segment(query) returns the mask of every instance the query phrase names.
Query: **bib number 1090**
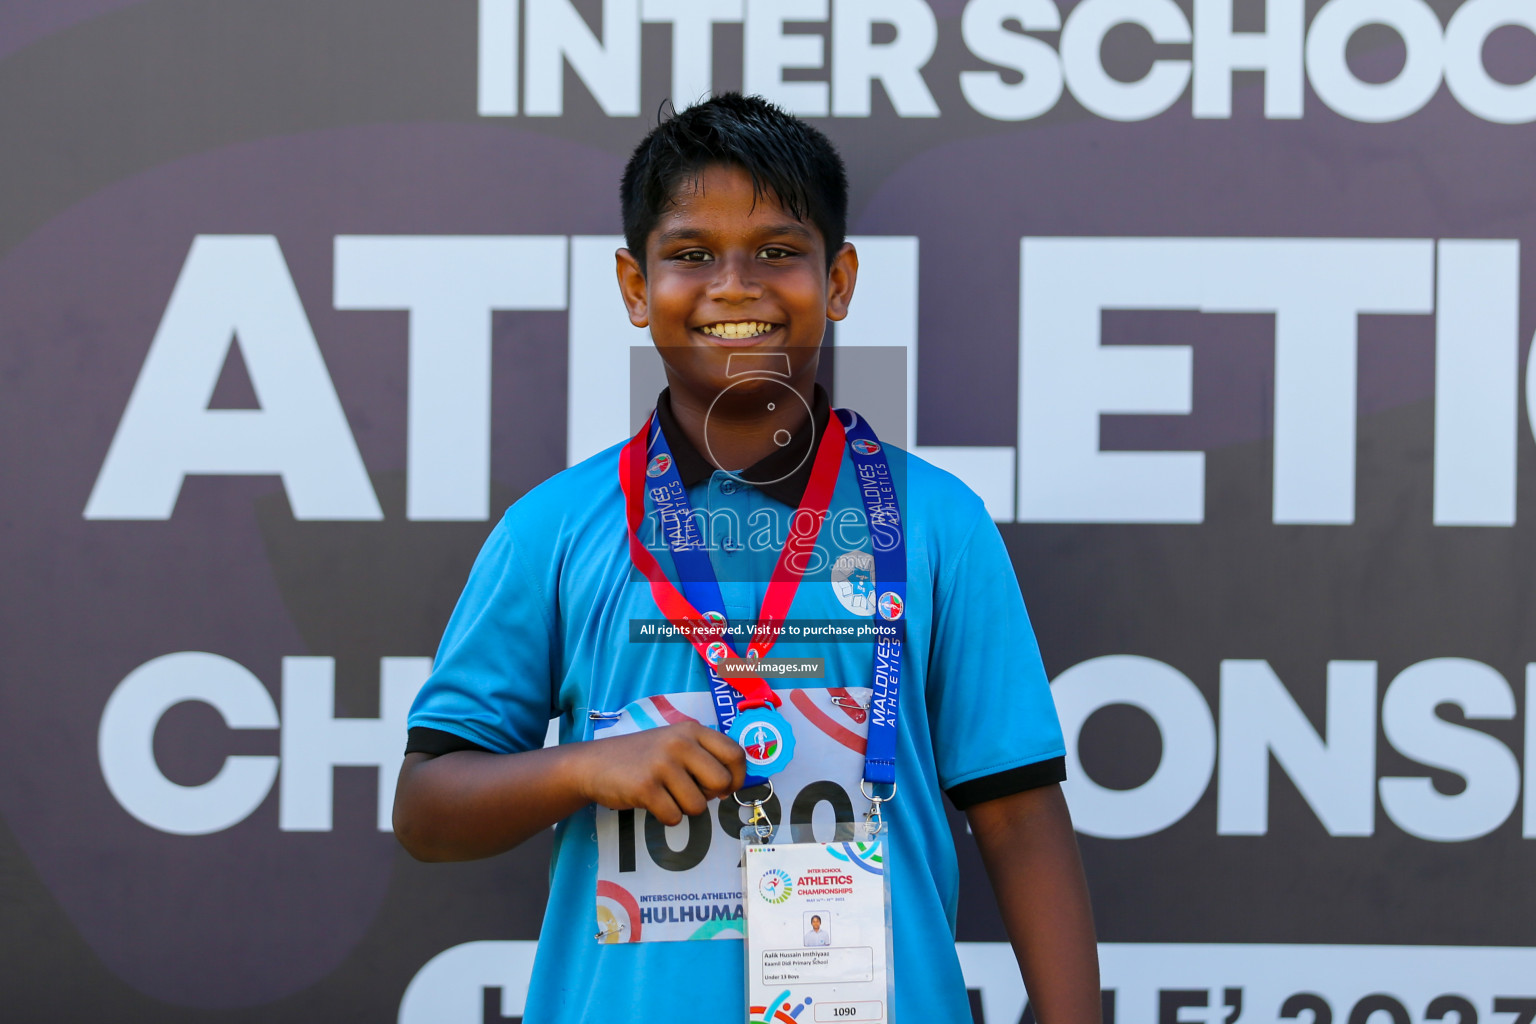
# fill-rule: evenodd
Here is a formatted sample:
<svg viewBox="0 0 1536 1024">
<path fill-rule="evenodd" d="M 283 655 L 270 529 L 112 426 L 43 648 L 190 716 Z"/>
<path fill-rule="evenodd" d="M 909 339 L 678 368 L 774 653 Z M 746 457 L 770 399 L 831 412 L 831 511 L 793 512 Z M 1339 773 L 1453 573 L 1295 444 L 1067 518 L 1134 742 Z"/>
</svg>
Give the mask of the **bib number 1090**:
<svg viewBox="0 0 1536 1024">
<path fill-rule="evenodd" d="M 813 1020 L 817 1022 L 836 1021 L 861 1022 L 875 1022 L 884 1020 L 883 1007 L 881 1001 L 857 1001 L 844 1003 L 817 1002 L 814 1006 Z"/>
<path fill-rule="evenodd" d="M 727 796 L 711 810 L 686 818 L 682 824 L 670 830 L 654 817 L 632 809 L 617 812 L 618 870 L 621 874 L 637 871 L 637 855 L 642 844 L 650 861 L 665 870 L 681 872 L 693 869 L 705 859 L 718 833 L 734 845 L 746 823 L 748 810 Z M 836 826 L 828 825 L 822 841 L 834 841 L 839 838 L 852 838 L 854 815 L 852 801 L 847 790 L 835 782 L 820 780 L 805 785 L 791 800 L 787 823 L 793 825 L 811 825 L 819 805 L 827 804 Z M 764 803 L 764 809 L 773 823 L 786 823 L 780 798 L 776 793 Z M 674 835 L 679 829 L 687 829 L 681 845 L 676 847 Z"/>
</svg>

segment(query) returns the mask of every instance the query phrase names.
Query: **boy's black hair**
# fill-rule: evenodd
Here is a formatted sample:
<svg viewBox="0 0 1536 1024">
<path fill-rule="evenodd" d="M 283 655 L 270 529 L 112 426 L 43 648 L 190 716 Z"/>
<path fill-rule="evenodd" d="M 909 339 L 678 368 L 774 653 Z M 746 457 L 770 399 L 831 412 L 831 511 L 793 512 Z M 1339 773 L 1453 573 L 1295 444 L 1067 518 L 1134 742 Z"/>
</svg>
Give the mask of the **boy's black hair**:
<svg viewBox="0 0 1536 1024">
<path fill-rule="evenodd" d="M 725 92 L 663 120 L 635 147 L 621 180 L 621 205 L 626 246 L 645 270 L 645 243 L 684 178 L 696 178 L 707 166 L 719 164 L 743 168 L 751 177 L 756 197 L 771 195 L 795 219 L 812 223 L 823 236 L 828 264 L 846 241 L 847 181 L 842 159 L 822 132 L 761 97 Z"/>
</svg>

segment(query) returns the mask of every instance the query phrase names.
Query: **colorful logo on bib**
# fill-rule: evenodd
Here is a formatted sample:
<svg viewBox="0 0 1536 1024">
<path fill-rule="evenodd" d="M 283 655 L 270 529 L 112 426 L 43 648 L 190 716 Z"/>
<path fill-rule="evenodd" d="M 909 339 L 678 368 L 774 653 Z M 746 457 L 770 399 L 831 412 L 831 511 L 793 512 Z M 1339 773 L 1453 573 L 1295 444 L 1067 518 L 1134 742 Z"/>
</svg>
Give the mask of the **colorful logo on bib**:
<svg viewBox="0 0 1536 1024">
<path fill-rule="evenodd" d="M 718 665 L 721 659 L 729 656 L 729 648 L 723 641 L 714 641 L 707 646 L 705 652 L 706 658 L 711 665 Z"/>
<path fill-rule="evenodd" d="M 855 867 L 876 875 L 884 874 L 883 843 L 878 839 L 869 842 L 846 842 L 836 846 L 827 846 L 827 853 L 836 859 L 846 861 Z"/>
<path fill-rule="evenodd" d="M 800 1024 L 802 1012 L 813 1004 L 813 998 L 808 996 L 797 1001 L 792 997 L 790 990 L 786 990 L 763 1006 L 749 1006 L 749 1024 Z M 832 1020 L 837 1018 L 829 1016 L 821 1019 Z"/>
<path fill-rule="evenodd" d="M 791 877 L 784 871 L 780 869 L 772 869 L 764 873 L 760 880 L 758 888 L 760 894 L 764 900 L 771 904 L 782 904 L 791 896 L 793 889 Z"/>
<path fill-rule="evenodd" d="M 767 707 L 745 710 L 736 716 L 727 734 L 742 747 L 746 755 L 748 774 L 763 779 L 777 773 L 789 764 L 794 754 L 794 736 L 788 721 L 776 711 Z"/>
<path fill-rule="evenodd" d="M 867 439 L 857 439 L 851 442 L 851 447 L 860 454 L 867 456 L 877 454 L 880 450 L 880 445 L 874 441 Z"/>
<path fill-rule="evenodd" d="M 724 614 L 718 611 L 712 610 L 708 610 L 703 613 L 706 620 L 713 624 L 720 625 L 726 623 L 726 618 Z"/>
<path fill-rule="evenodd" d="M 880 596 L 879 603 L 879 609 L 883 618 L 887 620 L 901 619 L 904 609 L 904 603 L 899 595 L 892 591 L 887 591 Z"/>
<path fill-rule="evenodd" d="M 662 453 L 654 457 L 648 465 L 646 470 L 647 476 L 654 478 L 662 475 L 672 466 L 672 460 L 669 455 Z"/>
</svg>

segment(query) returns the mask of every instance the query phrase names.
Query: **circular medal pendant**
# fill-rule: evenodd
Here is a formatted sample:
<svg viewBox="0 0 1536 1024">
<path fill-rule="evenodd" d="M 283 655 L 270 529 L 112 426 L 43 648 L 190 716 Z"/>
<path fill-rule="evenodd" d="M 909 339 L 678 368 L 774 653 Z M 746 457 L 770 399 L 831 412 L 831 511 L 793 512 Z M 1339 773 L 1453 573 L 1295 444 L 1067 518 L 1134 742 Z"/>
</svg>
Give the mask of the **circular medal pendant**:
<svg viewBox="0 0 1536 1024">
<path fill-rule="evenodd" d="M 795 742 L 789 723 L 779 712 L 769 706 L 745 711 L 737 715 L 727 734 L 745 750 L 747 765 L 747 775 L 765 779 L 783 770 L 794 756 Z"/>
</svg>

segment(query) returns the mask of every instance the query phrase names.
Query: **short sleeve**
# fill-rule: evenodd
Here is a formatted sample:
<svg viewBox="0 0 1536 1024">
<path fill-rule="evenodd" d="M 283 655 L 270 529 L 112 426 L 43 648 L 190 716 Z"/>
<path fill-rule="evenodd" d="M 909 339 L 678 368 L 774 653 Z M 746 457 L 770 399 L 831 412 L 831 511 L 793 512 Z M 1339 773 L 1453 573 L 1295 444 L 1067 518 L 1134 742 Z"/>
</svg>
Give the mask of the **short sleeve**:
<svg viewBox="0 0 1536 1024">
<path fill-rule="evenodd" d="M 479 554 L 444 633 L 431 674 L 419 692 L 407 719 L 410 730 L 429 729 L 452 734 L 498 754 L 541 748 L 553 713 L 555 608 L 529 567 L 510 512 L 493 530 Z"/>
<path fill-rule="evenodd" d="M 955 557 L 936 567 L 937 576 L 927 698 L 940 783 L 957 807 L 962 807 L 1063 780 L 1065 748 L 1046 673 L 1007 549 L 994 523 L 976 501 L 976 517 Z"/>
</svg>

